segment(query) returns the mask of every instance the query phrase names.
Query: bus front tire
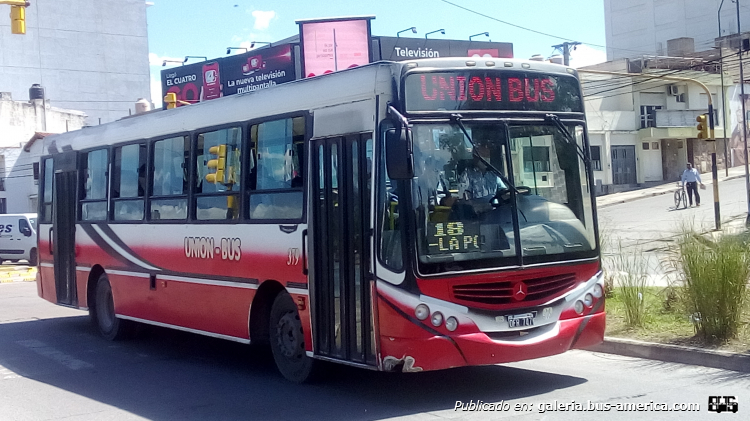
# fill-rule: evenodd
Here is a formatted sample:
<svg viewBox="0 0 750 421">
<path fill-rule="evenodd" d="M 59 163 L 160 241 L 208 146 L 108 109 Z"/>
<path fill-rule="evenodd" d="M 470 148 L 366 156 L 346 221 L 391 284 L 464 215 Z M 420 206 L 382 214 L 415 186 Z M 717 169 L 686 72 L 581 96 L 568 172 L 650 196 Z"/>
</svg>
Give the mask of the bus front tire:
<svg viewBox="0 0 750 421">
<path fill-rule="evenodd" d="M 95 293 L 94 307 L 91 309 L 90 314 L 100 334 L 106 339 L 112 341 L 123 339 L 127 337 L 130 331 L 130 321 L 118 319 L 115 314 L 112 290 L 106 274 L 102 273 L 97 282 Z"/>
<path fill-rule="evenodd" d="M 270 336 L 270 345 L 275 362 L 279 371 L 286 379 L 296 383 L 303 383 L 311 380 L 315 361 L 306 354 L 303 330 L 297 307 L 288 293 L 282 291 L 275 298 L 271 308 L 269 332 Z"/>
</svg>

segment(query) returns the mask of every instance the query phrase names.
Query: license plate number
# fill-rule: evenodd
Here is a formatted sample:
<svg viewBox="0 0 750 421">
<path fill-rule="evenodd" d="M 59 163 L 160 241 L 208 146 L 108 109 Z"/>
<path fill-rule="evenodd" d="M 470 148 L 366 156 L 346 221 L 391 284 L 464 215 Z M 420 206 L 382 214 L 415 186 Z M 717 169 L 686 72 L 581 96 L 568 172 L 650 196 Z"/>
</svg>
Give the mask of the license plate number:
<svg viewBox="0 0 750 421">
<path fill-rule="evenodd" d="M 510 315 L 506 316 L 509 328 L 522 327 L 529 327 L 534 325 L 534 319 L 535 317 L 534 313 L 524 313 L 526 314 Z"/>
</svg>

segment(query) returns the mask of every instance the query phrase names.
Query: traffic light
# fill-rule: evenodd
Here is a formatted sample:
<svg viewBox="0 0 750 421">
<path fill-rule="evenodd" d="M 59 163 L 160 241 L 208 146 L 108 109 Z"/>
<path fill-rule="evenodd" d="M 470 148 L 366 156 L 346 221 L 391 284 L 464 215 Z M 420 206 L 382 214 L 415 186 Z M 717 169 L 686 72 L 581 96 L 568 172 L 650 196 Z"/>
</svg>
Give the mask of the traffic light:
<svg viewBox="0 0 750 421">
<path fill-rule="evenodd" d="M 207 162 L 207 166 L 210 170 L 212 169 L 216 171 L 205 175 L 206 182 L 207 181 L 215 184 L 224 182 L 224 175 L 226 164 L 226 160 L 227 146 L 223 144 L 210 147 L 209 149 L 209 153 L 215 155 L 217 159 L 212 159 Z"/>
<path fill-rule="evenodd" d="M 702 114 L 698 116 L 697 115 L 696 120 L 698 123 L 696 127 L 698 131 L 698 139 L 710 140 L 709 127 L 707 114 Z"/>
<path fill-rule="evenodd" d="M 169 109 L 173 109 L 177 107 L 177 98 L 176 93 L 172 92 L 170 92 L 165 95 L 164 99 L 163 99 L 167 106 L 166 108 Z"/>
<path fill-rule="evenodd" d="M 11 30 L 12 34 L 26 34 L 25 6 L 11 6 L 11 11 L 10 15 L 11 21 Z"/>
</svg>

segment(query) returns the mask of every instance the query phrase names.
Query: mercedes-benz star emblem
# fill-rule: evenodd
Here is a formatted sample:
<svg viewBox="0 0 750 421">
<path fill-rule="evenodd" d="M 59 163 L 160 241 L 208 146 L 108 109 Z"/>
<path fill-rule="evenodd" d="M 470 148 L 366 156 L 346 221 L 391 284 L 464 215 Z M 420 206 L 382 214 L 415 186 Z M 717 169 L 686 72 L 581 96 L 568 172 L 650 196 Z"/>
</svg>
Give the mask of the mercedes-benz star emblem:
<svg viewBox="0 0 750 421">
<path fill-rule="evenodd" d="M 513 287 L 513 297 L 516 301 L 520 301 L 524 299 L 526 297 L 527 293 L 527 285 L 522 282 L 517 282 Z"/>
</svg>

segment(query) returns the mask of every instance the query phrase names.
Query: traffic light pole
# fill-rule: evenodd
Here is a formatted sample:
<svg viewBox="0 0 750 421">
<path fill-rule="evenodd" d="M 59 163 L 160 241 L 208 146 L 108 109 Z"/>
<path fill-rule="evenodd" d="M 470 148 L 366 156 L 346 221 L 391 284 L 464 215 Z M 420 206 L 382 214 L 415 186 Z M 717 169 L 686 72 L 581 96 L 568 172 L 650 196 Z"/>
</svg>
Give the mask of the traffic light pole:
<svg viewBox="0 0 750 421">
<path fill-rule="evenodd" d="M 25 9 L 31 5 L 28 0 L 0 0 L 0 4 L 11 5 L 11 11 L 10 15 L 11 23 L 11 33 L 22 35 L 26 33 L 26 24 Z"/>
<path fill-rule="evenodd" d="M 708 102 L 708 116 L 710 139 L 706 140 L 713 140 L 713 145 L 711 157 L 712 159 L 712 173 L 714 201 L 715 225 L 717 231 L 721 228 L 717 166 L 716 159 L 716 144 L 714 136 L 714 128 L 713 103 L 711 93 L 707 86 L 703 83 L 697 80 L 684 77 L 659 75 L 653 74 L 636 74 L 621 72 L 617 72 L 597 70 L 588 70 L 578 69 L 578 73 L 584 73 L 645 78 L 671 80 L 694 83 L 698 85 L 703 89 L 707 96 Z"/>
</svg>

